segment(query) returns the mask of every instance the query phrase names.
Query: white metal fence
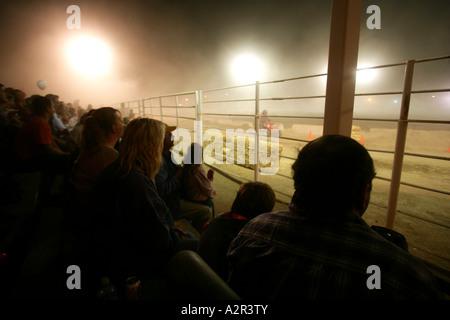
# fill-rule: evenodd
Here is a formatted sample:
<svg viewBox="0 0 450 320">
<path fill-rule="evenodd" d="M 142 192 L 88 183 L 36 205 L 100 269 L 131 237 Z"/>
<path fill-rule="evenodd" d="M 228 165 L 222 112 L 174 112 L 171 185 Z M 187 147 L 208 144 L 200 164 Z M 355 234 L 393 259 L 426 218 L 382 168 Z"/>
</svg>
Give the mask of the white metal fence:
<svg viewBox="0 0 450 320">
<path fill-rule="evenodd" d="M 393 229 L 396 213 L 412 216 L 445 229 L 447 233 L 450 228 L 450 180 L 450 76 L 450 56 L 439 57 L 370 67 L 358 70 L 353 123 L 355 130 L 354 138 L 364 144 L 373 157 L 381 157 L 380 163 L 388 162 L 389 169 L 378 173 L 376 178 L 389 184 L 389 195 L 386 203 L 371 203 L 386 210 L 386 226 Z M 193 91 L 153 97 L 119 103 L 125 117 L 130 111 L 137 115 L 154 117 L 170 124 L 193 131 L 195 121 L 200 122 L 203 130 L 211 128 L 222 130 L 233 128 L 254 129 L 256 136 L 255 141 L 259 141 L 259 123 L 262 110 L 267 110 L 271 120 L 282 125 L 280 140 L 281 145 L 304 144 L 322 134 L 326 83 L 326 74 L 311 75 L 223 88 Z M 443 201 L 444 205 L 436 210 L 449 210 L 440 214 L 440 218 L 422 216 L 403 208 L 398 209 L 400 191 L 403 186 L 440 196 L 437 201 Z M 427 161 L 427 170 L 431 170 L 436 162 L 442 170 L 442 174 L 433 176 L 430 180 L 420 178 L 402 179 L 406 157 L 417 166 L 421 166 L 420 161 Z M 379 73 L 376 86 L 363 77 L 366 72 Z M 285 162 L 295 161 L 296 153 L 281 152 L 280 159 Z M 253 170 L 252 180 L 260 179 L 259 161 L 257 157 Z M 243 181 L 250 179 L 221 167 L 220 170 Z M 291 181 L 290 173 L 279 171 L 276 176 Z M 293 194 L 285 190 L 275 190 L 288 198 Z M 426 135 L 430 136 L 434 141 L 422 141 Z M 255 155 L 259 156 L 258 143 L 255 143 Z M 379 133 L 384 131 L 392 133 L 387 136 Z M 415 175 L 419 177 L 421 173 L 417 168 Z M 449 261 L 450 257 L 439 257 Z M 421 177 L 426 177 L 427 173 L 423 172 Z M 432 149 L 433 143 L 439 147 Z"/>
</svg>

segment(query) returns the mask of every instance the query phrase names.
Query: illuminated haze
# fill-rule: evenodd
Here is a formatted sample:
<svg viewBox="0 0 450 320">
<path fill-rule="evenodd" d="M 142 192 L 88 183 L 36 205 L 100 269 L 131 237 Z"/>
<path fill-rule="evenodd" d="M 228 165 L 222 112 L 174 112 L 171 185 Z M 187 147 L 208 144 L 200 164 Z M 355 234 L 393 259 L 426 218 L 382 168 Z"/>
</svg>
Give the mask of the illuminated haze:
<svg viewBox="0 0 450 320">
<path fill-rule="evenodd" d="M 72 102 L 79 98 L 81 106 L 106 104 L 169 93 L 222 87 L 236 84 L 230 72 L 230 64 L 238 54 L 248 52 L 257 55 L 265 64 L 265 71 L 260 80 L 271 80 L 325 72 L 328 58 L 329 27 L 331 14 L 331 0 L 290 1 L 242 0 L 206 1 L 167 0 L 151 1 L 59 1 L 3 1 L 0 16 L 1 52 L 0 84 L 24 90 L 27 95 L 49 93 L 58 94 L 63 101 Z M 450 6 L 448 1 L 412 1 L 387 0 L 381 1 L 363 1 L 359 61 L 360 65 L 371 66 L 446 55 L 450 53 L 450 23 L 448 17 Z M 104 74 L 96 77 L 78 74 L 69 64 L 66 51 L 68 40 L 82 34 L 94 35 L 111 49 L 111 68 Z M 364 10 L 370 5 L 378 5 L 381 9 L 381 30 L 368 30 L 365 25 L 368 15 Z M 68 30 L 65 23 L 70 14 L 66 13 L 67 6 L 77 4 L 81 10 L 81 30 Z M 440 87 L 449 87 L 448 63 L 433 70 L 442 79 L 432 80 Z M 46 80 L 49 86 L 42 92 L 35 84 L 39 79 Z"/>
</svg>

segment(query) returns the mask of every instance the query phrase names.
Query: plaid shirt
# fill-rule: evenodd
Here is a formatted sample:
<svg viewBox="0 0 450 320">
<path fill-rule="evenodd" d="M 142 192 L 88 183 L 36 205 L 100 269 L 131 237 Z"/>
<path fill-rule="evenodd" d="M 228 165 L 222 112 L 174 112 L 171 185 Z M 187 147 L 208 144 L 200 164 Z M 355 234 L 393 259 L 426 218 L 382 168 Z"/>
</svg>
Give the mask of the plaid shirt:
<svg viewBox="0 0 450 320">
<path fill-rule="evenodd" d="M 230 246 L 228 253 L 230 265 L 229 284 L 242 298 L 277 299 L 442 299 L 443 297 L 432 274 L 419 260 L 374 232 L 357 214 L 348 214 L 335 219 L 322 219 L 304 215 L 290 205 L 290 211 L 281 211 L 263 214 L 252 220 L 244 227 Z M 372 282 L 373 271 L 367 271 L 372 264 L 380 268 L 380 289 L 369 289 L 368 282 Z"/>
</svg>

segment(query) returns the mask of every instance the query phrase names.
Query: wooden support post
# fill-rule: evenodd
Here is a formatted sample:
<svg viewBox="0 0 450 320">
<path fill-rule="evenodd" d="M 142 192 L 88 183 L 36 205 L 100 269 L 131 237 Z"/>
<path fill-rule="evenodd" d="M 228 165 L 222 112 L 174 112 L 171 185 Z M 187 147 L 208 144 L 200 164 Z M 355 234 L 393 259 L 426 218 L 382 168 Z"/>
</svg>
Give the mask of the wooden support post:
<svg viewBox="0 0 450 320">
<path fill-rule="evenodd" d="M 332 10 L 329 51 L 328 67 L 323 134 L 338 134 L 351 136 L 356 76 L 361 16 L 362 4 L 362 0 L 333 0 Z"/>
</svg>

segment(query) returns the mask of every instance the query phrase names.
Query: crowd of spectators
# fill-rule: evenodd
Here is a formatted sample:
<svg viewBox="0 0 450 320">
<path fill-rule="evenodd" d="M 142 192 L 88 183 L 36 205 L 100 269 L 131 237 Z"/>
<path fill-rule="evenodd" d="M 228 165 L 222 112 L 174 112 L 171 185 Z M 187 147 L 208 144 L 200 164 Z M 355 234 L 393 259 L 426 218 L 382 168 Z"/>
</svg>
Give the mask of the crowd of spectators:
<svg viewBox="0 0 450 320">
<path fill-rule="evenodd" d="M 0 83 L 0 140 L 2 154 L 10 156 L 13 156 L 14 139 L 22 127 L 32 119 L 33 115 L 33 110 L 32 103 L 34 99 L 42 96 L 38 95 L 27 96 L 25 92 L 20 89 L 10 87 L 6 87 Z M 83 115 L 93 108 L 91 104 L 84 108 L 82 106 L 60 101 L 58 96 L 54 94 L 48 94 L 44 96 L 51 100 L 54 111 L 49 123 L 54 139 L 58 146 L 66 152 L 73 150 L 71 144 L 78 138 L 70 136 L 72 129 L 76 127 Z M 4 168 L 13 164 L 12 157 L 2 157 L 2 167 Z"/>
<path fill-rule="evenodd" d="M 90 105 L 85 109 L 62 101 L 55 94 L 28 96 L 22 90 L 0 86 L 1 146 L 3 156 L 1 165 L 5 174 L 37 169 L 52 178 L 59 173 L 65 176 L 64 193 L 69 195 L 72 218 L 82 227 L 75 242 L 83 267 L 92 268 L 92 283 L 107 275 L 116 284 L 123 284 L 128 277 L 139 277 L 144 286 L 164 277 L 165 266 L 178 250 L 197 251 L 209 265 L 243 299 L 441 299 L 442 295 L 433 274 L 404 247 L 400 247 L 368 226 L 362 218 L 369 204 L 375 170 L 372 159 L 366 149 L 352 138 L 336 135 L 327 135 L 310 142 L 300 150 L 292 168 L 295 191 L 288 209 L 272 212 L 277 197 L 269 184 L 252 182 L 241 185 L 229 210 L 215 218 L 213 198 L 220 192 L 212 186 L 214 171 L 206 171 L 201 165 L 202 146 L 192 145 L 182 165 L 173 164 L 169 153 L 173 146 L 172 127 L 158 120 L 144 117 L 125 119 L 117 109 L 106 107 L 95 108 Z M 382 272 L 377 289 L 370 287 L 366 268 L 380 265 Z M 179 219 L 187 219 L 198 232 L 198 237 L 178 226 Z"/>
</svg>

